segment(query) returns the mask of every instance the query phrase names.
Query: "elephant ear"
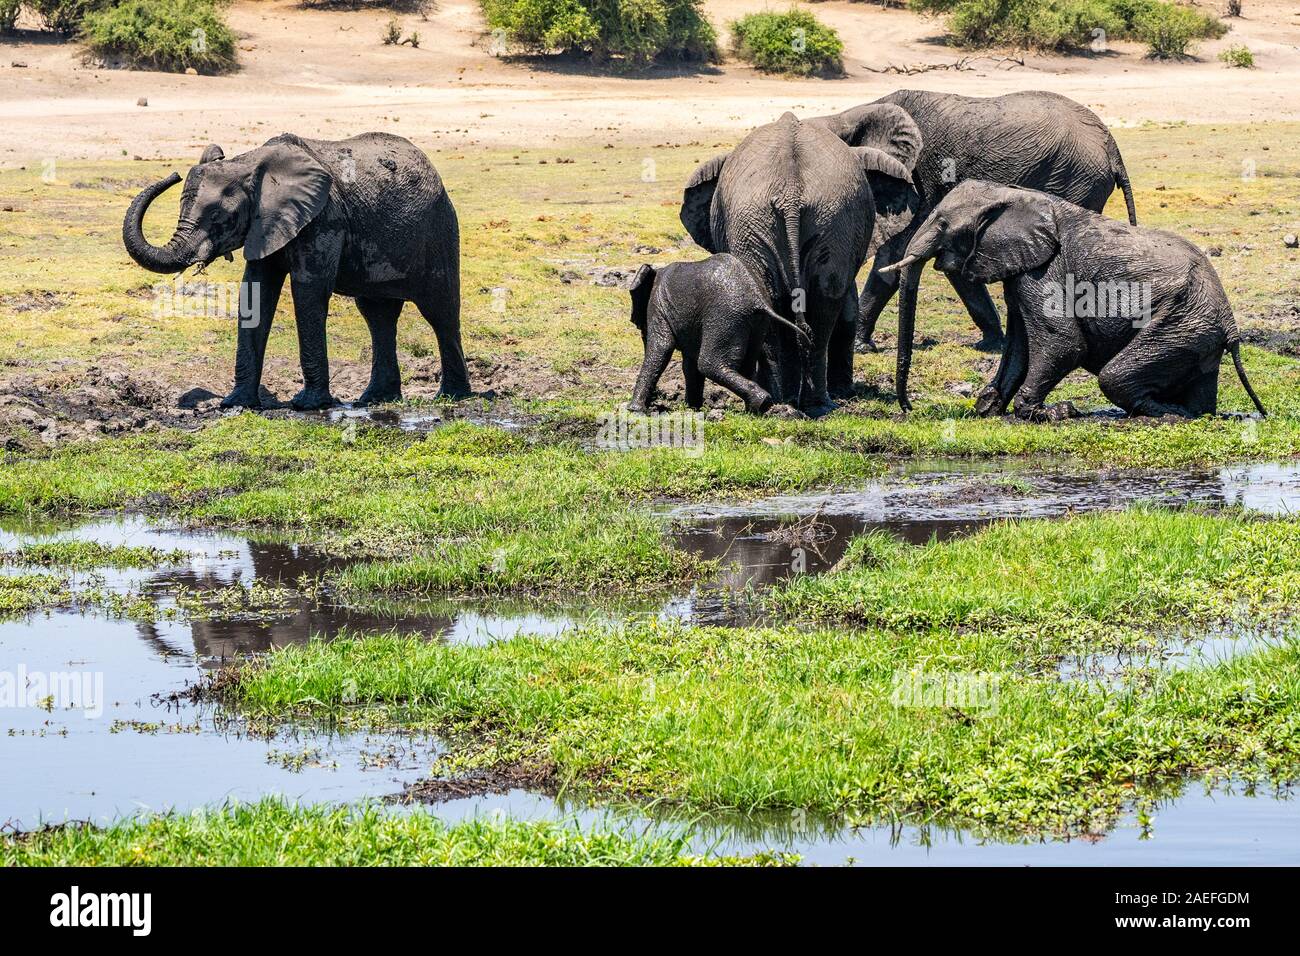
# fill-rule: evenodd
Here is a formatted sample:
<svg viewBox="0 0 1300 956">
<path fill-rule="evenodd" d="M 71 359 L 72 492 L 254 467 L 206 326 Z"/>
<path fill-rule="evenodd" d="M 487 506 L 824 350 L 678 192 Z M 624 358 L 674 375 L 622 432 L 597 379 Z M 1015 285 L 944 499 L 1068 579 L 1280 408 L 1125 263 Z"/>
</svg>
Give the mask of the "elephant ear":
<svg viewBox="0 0 1300 956">
<path fill-rule="evenodd" d="M 223 149 L 216 143 L 208 145 L 201 155 L 199 162 L 200 165 L 212 162 L 224 160 L 225 156 Z"/>
<path fill-rule="evenodd" d="M 729 154 L 721 154 L 702 163 L 692 174 L 687 182 L 679 215 L 681 221 L 694 241 L 712 254 L 718 251 L 714 244 L 710 226 L 710 212 L 718 178 Z"/>
<path fill-rule="evenodd" d="M 908 112 L 893 104 L 867 104 L 830 116 L 809 120 L 827 128 L 850 146 L 875 148 L 894 158 L 910 172 L 914 169 L 923 145 L 922 133 Z"/>
<path fill-rule="evenodd" d="M 868 250 L 868 256 L 874 256 L 878 248 L 901 231 L 909 224 L 919 205 L 919 197 L 912 185 L 910 170 L 894 157 L 875 147 L 856 147 L 852 150 L 860 159 L 870 184 L 875 210 L 874 227 Z"/>
<path fill-rule="evenodd" d="M 647 325 L 648 306 L 657 272 L 650 264 L 643 264 L 635 275 L 629 288 L 632 301 L 631 323 L 644 331 Z"/>
<path fill-rule="evenodd" d="M 245 255 L 248 260 L 262 259 L 277 252 L 298 235 L 324 208 L 328 200 L 333 177 L 302 147 L 286 140 L 274 141 L 261 149 L 254 174 L 253 191 L 254 210 L 251 224 L 245 244 Z"/>
<path fill-rule="evenodd" d="M 1059 248 L 1059 232 L 1051 201 L 1048 197 L 1028 191 L 990 206 L 977 226 L 975 243 L 962 271 L 967 277 L 986 284 L 1031 271 L 1048 262 Z"/>
</svg>

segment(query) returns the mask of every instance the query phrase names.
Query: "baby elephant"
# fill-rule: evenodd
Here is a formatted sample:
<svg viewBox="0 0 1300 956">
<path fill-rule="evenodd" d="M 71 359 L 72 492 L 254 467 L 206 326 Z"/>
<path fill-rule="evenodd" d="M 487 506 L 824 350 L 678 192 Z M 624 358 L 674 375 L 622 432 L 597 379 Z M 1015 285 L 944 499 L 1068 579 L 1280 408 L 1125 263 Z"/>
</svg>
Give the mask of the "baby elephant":
<svg viewBox="0 0 1300 956">
<path fill-rule="evenodd" d="M 628 410 L 645 412 L 675 349 L 681 352 L 687 403 L 692 409 L 702 408 L 705 377 L 740 396 L 750 413 L 762 414 L 774 405 L 771 394 L 754 381 L 771 321 L 792 328 L 806 349 L 811 343 L 806 331 L 772 310 L 761 286 L 738 258 L 723 252 L 701 261 L 670 264 L 658 270 L 642 264 L 631 285 L 632 323 L 640 329 L 646 352 Z"/>
<path fill-rule="evenodd" d="M 1266 413 L 1247 378 L 1240 358 L 1240 337 L 1227 297 L 1210 262 L 1195 245 L 1170 233 L 1113 220 L 1042 192 L 969 179 L 952 190 L 917 230 L 897 268 L 933 258 L 937 270 L 981 285 L 1004 281 L 1009 328 L 1000 368 L 975 405 L 979 415 L 1003 414 L 1014 398 L 1016 416 L 1032 420 L 1055 420 L 1076 414 L 1069 402 L 1044 407 L 1045 398 L 1066 375 L 1081 367 L 1097 376 L 1104 396 L 1130 415 L 1193 417 L 1216 412 L 1220 364 L 1225 350 L 1231 354 L 1242 385 L 1262 416 Z M 902 342 L 913 330 L 901 329 L 897 390 L 905 403 L 907 371 Z"/>
</svg>

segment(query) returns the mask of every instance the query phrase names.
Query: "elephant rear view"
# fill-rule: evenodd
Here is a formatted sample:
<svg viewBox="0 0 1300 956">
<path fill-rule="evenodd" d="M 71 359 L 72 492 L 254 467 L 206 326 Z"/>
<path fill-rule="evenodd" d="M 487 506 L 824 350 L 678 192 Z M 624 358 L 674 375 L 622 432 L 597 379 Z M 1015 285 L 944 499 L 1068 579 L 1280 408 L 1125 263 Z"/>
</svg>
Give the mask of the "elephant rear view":
<svg viewBox="0 0 1300 956">
<path fill-rule="evenodd" d="M 307 140 L 285 133 L 250 151 L 228 159 L 218 145 L 209 146 L 185 178 L 176 233 L 164 246 L 154 246 L 143 235 L 143 217 L 154 198 L 181 180 L 175 173 L 144 190 L 130 205 L 123 224 L 123 244 L 137 264 L 158 273 L 178 273 L 192 265 L 203 266 L 242 247 L 245 255 L 234 387 L 221 406 L 261 407 L 259 392 L 268 335 L 285 279 L 291 281 L 304 386 L 291 402 L 296 409 L 316 409 L 332 405 L 325 328 L 331 294 L 353 296 L 372 337 L 371 379 L 358 404 L 393 401 L 402 397 L 396 350 L 396 324 L 404 302 L 413 301 L 436 333 L 441 359 L 441 395 L 461 398 L 471 393 L 460 338 L 459 233 L 457 216 L 439 176 L 422 151 L 404 138 L 369 132 L 343 141 Z"/>
<path fill-rule="evenodd" d="M 809 121 L 821 123 L 854 146 L 880 135 L 864 118 L 883 103 L 904 109 L 920 130 L 922 147 L 913 172 L 917 203 L 914 216 L 882 237 L 862 292 L 856 334 L 863 346 L 873 348 L 872 337 L 878 317 L 895 293 L 900 291 L 898 362 L 910 361 L 920 271 L 915 270 L 896 275 L 877 271 L 899 260 L 915 229 L 958 183 L 971 179 L 1040 190 L 1090 210 L 1101 213 L 1116 186 L 1123 192 L 1130 224 L 1138 224 L 1129 176 L 1114 138 L 1096 113 L 1070 99 L 1047 91 L 1024 91 L 993 97 L 972 97 L 930 91 L 900 90 L 868 105 Z M 952 275 L 947 277 L 983 335 L 977 347 L 993 350 L 1001 346 L 1002 328 L 998 312 L 985 285 Z M 851 385 L 851 353 L 847 364 L 833 371 L 838 389 Z M 907 409 L 906 395 L 901 395 L 898 402 Z"/>
<path fill-rule="evenodd" d="M 803 329 L 812 345 L 802 348 L 796 335 L 777 325 L 770 334 L 781 337 L 776 373 L 769 389 L 778 403 L 798 403 L 814 415 L 833 408 L 827 389 L 828 350 L 833 329 L 857 311 L 856 275 L 868 255 L 875 222 L 876 197 L 910 189 L 911 170 L 921 143 L 916 128 L 901 109 L 881 105 L 872 116 L 887 133 L 878 144 L 851 147 L 822 125 L 801 122 L 791 113 L 750 133 L 731 153 L 709 160 L 695 170 L 685 189 L 679 217 L 694 240 L 711 253 L 727 252 L 739 259 L 761 285 L 776 311 Z M 812 388 L 805 394 L 805 377 Z"/>
</svg>

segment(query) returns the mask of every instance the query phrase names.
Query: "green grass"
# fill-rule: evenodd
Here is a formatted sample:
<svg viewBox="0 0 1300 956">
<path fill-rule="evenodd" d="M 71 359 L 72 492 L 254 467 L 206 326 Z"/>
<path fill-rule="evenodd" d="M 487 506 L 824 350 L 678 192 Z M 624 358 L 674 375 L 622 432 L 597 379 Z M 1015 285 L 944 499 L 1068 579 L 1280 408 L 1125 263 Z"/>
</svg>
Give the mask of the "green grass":
<svg viewBox="0 0 1300 956">
<path fill-rule="evenodd" d="M 428 724 L 462 743 L 433 770 L 445 774 L 527 760 L 554 765 L 556 786 L 679 803 L 691 811 L 802 809 L 866 821 L 920 813 L 1002 831 L 1103 829 L 1133 796 L 1135 784 L 1196 770 L 1269 775 L 1294 774 L 1300 752 L 1300 648 L 1295 644 L 1203 670 L 1177 672 L 1129 692 L 1113 694 L 1016 670 L 1016 648 L 988 635 L 945 632 L 851 632 L 801 629 L 722 629 L 645 625 L 622 630 L 586 632 L 562 641 L 523 638 L 482 648 L 443 646 L 399 635 L 288 647 L 242 669 L 231 693 L 253 711 L 278 720 L 291 713 L 343 714 L 344 701 L 361 700 L 364 708 L 352 719 Z M 892 697 L 903 673 L 985 681 L 995 690 L 996 709 L 895 706 Z"/>
<path fill-rule="evenodd" d="M 60 604 L 71 597 L 67 580 L 61 577 L 45 574 L 20 574 L 16 575 L 0 575 L 0 618 L 19 615 Z"/>
<path fill-rule="evenodd" d="M 803 618 L 849 621 L 892 628 L 994 627 L 1050 621 L 1059 618 L 1158 628 L 1174 620 L 1183 625 L 1202 624 L 1230 614 L 1273 615 L 1300 606 L 1300 523 L 1289 520 L 1260 520 L 1141 509 L 1115 514 L 1099 514 L 1054 521 L 1001 522 L 970 537 L 934 547 L 914 547 L 879 536 L 858 538 L 833 573 L 798 578 L 770 598 L 774 607 Z"/>
<path fill-rule="evenodd" d="M 611 830 L 581 830 L 575 823 L 472 820 L 450 825 L 425 812 L 396 813 L 369 804 L 358 808 L 298 807 L 269 798 L 253 804 L 238 804 L 215 810 L 134 817 L 103 828 L 85 824 L 70 824 L 27 833 L 0 835 L 0 866 L 602 866 L 781 865 L 795 860 L 781 855 L 709 858 L 688 852 L 683 836 L 633 835 Z"/>
<path fill-rule="evenodd" d="M 1052 523 L 998 526 L 967 540 L 914 549 L 877 539 L 855 549 L 851 568 L 790 588 L 785 606 L 795 616 L 825 616 L 837 597 L 872 626 L 850 630 L 788 625 L 733 630 L 651 622 L 614 629 L 590 628 L 565 639 L 521 638 L 484 647 L 445 646 L 397 634 L 288 647 L 222 674 L 212 692 L 260 719 L 326 715 L 363 726 L 418 725 L 441 733 L 459 745 L 434 769 L 443 774 L 521 762 L 553 766 L 556 786 L 679 802 L 691 810 L 800 808 L 863 820 L 920 813 L 1006 830 L 1085 830 L 1103 828 L 1143 785 L 1192 771 L 1293 776 L 1300 757 L 1300 642 L 1285 635 L 1258 652 L 1212 666 L 1167 672 L 1139 668 L 1114 687 L 1059 681 L 1055 668 L 1062 657 L 1150 647 L 1159 630 L 1227 617 L 1258 623 L 1294 606 L 1300 573 L 1296 523 L 1139 512 Z M 895 693 L 907 674 L 983 689 L 957 706 L 915 706 Z"/>
<path fill-rule="evenodd" d="M 350 553 L 405 560 L 355 570 L 350 576 L 361 586 L 415 590 L 623 590 L 675 583 L 692 571 L 691 559 L 666 545 L 649 504 L 662 496 L 775 491 L 860 480 L 879 472 L 879 463 L 858 455 L 761 442 L 743 427 L 720 434 L 698 458 L 671 448 L 595 453 L 570 442 L 539 443 L 487 426 L 453 424 L 421 438 L 382 428 L 361 428 L 353 441 L 341 428 L 243 415 L 192 434 L 169 433 L 67 448 L 0 473 L 0 514 L 128 508 L 143 502 L 213 524 L 269 527 L 323 540 Z"/>
<path fill-rule="evenodd" d="M 104 568 L 152 569 L 181 563 L 191 555 L 183 550 L 165 550 L 150 546 L 106 545 L 95 541 L 75 540 L 51 540 L 26 544 L 10 552 L 0 553 L 0 563 L 28 566 L 56 567 L 77 570 L 89 570 Z"/>
</svg>

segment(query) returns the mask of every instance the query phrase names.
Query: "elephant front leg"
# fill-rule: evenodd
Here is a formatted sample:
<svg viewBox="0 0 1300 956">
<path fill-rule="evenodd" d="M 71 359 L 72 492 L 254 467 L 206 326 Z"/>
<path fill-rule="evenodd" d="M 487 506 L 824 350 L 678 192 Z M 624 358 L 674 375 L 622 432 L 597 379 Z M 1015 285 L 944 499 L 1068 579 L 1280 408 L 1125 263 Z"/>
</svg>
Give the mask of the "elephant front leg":
<svg viewBox="0 0 1300 956">
<path fill-rule="evenodd" d="M 246 263 L 240 289 L 239 322 L 234 382 L 232 390 L 221 402 L 221 408 L 241 407 L 261 408 L 260 387 L 267 341 L 285 277 L 285 271 L 269 267 L 259 260 Z"/>
<path fill-rule="evenodd" d="M 301 279 L 295 274 L 291 279 L 298 333 L 300 363 L 305 386 L 291 400 L 292 407 L 298 410 L 317 410 L 337 404 L 329 389 L 329 367 L 326 340 L 326 323 L 332 285 L 316 278 Z"/>
<path fill-rule="evenodd" d="M 1024 382 L 1028 369 L 1028 341 L 1022 313 L 1016 297 L 1009 294 L 1007 329 L 1001 360 L 994 378 L 977 399 L 975 407 L 976 414 L 983 417 L 1005 414 L 1007 408 Z"/>
</svg>

